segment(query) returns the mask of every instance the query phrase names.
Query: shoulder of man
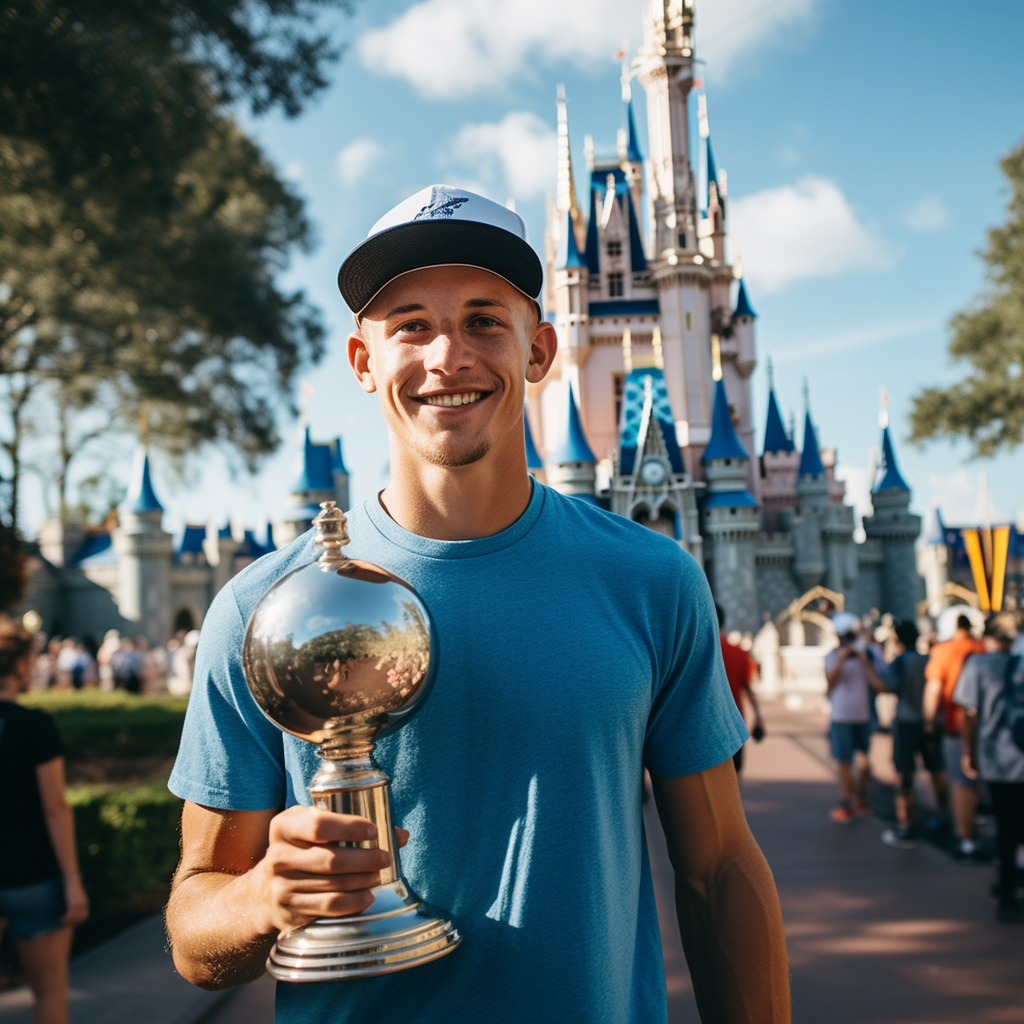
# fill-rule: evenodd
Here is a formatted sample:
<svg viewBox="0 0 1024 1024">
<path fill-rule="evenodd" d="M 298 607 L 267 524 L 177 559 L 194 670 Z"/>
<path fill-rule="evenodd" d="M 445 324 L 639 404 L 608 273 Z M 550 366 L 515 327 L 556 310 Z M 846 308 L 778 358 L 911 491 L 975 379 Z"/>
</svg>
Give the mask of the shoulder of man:
<svg viewBox="0 0 1024 1024">
<path fill-rule="evenodd" d="M 314 531 L 311 529 L 284 548 L 265 554 L 247 566 L 229 581 L 224 590 L 230 590 L 242 619 L 246 621 L 260 599 L 276 582 L 289 572 L 306 564 L 314 559 L 316 552 L 314 540 Z"/>
<path fill-rule="evenodd" d="M 571 550 L 573 546 L 607 545 L 610 557 L 627 559 L 633 573 L 643 567 L 664 568 L 666 560 L 680 560 L 687 564 L 684 572 L 694 570 L 702 572 L 696 562 L 678 541 L 602 507 L 587 499 L 564 495 L 548 486 L 542 516 L 566 519 L 565 544 Z"/>
</svg>

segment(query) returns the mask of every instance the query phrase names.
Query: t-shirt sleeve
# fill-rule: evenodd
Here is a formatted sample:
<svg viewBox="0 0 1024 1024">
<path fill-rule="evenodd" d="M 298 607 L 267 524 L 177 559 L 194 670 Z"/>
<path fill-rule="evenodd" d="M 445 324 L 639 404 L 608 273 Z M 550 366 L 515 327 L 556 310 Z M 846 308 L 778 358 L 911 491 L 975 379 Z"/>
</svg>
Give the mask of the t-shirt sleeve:
<svg viewBox="0 0 1024 1024">
<path fill-rule="evenodd" d="M 732 756 L 749 736 L 729 688 L 723 661 L 716 613 L 706 577 L 692 557 L 680 549 L 675 576 L 678 580 L 678 603 L 674 620 L 674 634 L 665 641 L 664 668 L 655 681 L 652 703 L 645 736 L 644 763 L 653 776 L 668 778 L 693 774 L 714 767 Z"/>
<path fill-rule="evenodd" d="M 194 680 L 179 750 L 168 784 L 174 795 L 204 806 L 229 810 L 265 810 L 285 807 L 286 795 L 282 732 L 262 714 L 248 690 L 241 664 L 245 625 L 230 583 L 218 593 L 203 624 L 196 655 Z"/>
<path fill-rule="evenodd" d="M 65 750 L 53 718 L 49 715 L 38 711 L 34 716 L 32 741 L 27 746 L 32 765 L 36 766 L 44 764 L 58 757 L 64 756 Z"/>
<path fill-rule="evenodd" d="M 968 658 L 964 665 L 952 695 L 953 702 L 965 708 L 977 709 L 979 698 L 979 684 L 976 660 L 976 656 Z"/>
</svg>

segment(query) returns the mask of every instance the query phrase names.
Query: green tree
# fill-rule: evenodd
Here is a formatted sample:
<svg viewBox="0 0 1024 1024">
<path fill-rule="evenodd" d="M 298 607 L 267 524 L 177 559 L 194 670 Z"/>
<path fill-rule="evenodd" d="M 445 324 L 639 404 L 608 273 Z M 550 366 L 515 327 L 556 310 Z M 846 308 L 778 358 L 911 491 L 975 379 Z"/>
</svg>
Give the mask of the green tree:
<svg viewBox="0 0 1024 1024">
<path fill-rule="evenodd" d="M 9 418 L 0 445 L 8 457 L 8 510 L 16 522 L 26 433 L 33 421 L 59 436 L 59 501 L 65 505 L 68 464 L 96 428 L 69 430 L 76 414 L 104 407 L 104 429 L 125 429 L 144 412 L 152 440 L 179 458 L 206 442 L 225 443 L 250 466 L 276 446 L 275 412 L 288 399 L 295 370 L 322 353 L 321 319 L 300 293 L 284 294 L 273 280 L 293 249 L 312 243 L 301 203 L 224 111 L 226 102 L 246 102 L 257 115 L 277 106 L 292 117 L 325 82 L 324 69 L 337 55 L 326 34 L 311 28 L 322 9 L 350 10 L 347 0 L 100 0 L 73 8 L 56 0 L 0 0 L 0 389 Z"/>
<path fill-rule="evenodd" d="M 31 149 L 0 141 L 0 168 L 9 186 L 0 196 L 0 217 L 6 228 L 0 235 L 0 382 L 6 391 L 8 430 L 1 440 L 10 466 L 12 512 L 17 514 L 28 415 L 63 443 L 74 413 L 104 408 L 103 431 L 131 429 L 144 415 L 151 440 L 179 459 L 206 443 L 223 443 L 238 453 L 249 468 L 277 445 L 276 412 L 289 398 L 295 370 L 322 355 L 323 331 L 319 316 L 300 293 L 286 294 L 276 287 L 273 277 L 294 247 L 308 247 L 311 235 L 300 204 L 254 145 L 231 121 L 212 120 L 205 145 L 181 166 L 168 206 L 138 207 L 132 224 L 124 225 L 108 205 L 96 200 L 78 217 L 69 217 L 60 191 L 47 176 L 44 158 L 25 159 Z M 87 437 L 63 445 L 59 475 L 60 504 L 64 504 L 68 465 Z M 55 389 L 56 406 L 41 401 L 46 384 Z"/>
<path fill-rule="evenodd" d="M 1006 225 L 989 230 L 987 248 L 981 253 L 992 288 L 970 308 L 955 315 L 951 322 L 953 333 L 948 352 L 955 361 L 967 361 L 969 369 L 966 379 L 948 388 L 927 387 L 915 397 L 911 415 L 912 440 L 919 442 L 941 435 L 967 438 L 972 442 L 974 457 L 988 457 L 1003 449 L 1013 449 L 1024 441 L 1024 142 L 1000 162 L 1012 188 Z"/>
</svg>

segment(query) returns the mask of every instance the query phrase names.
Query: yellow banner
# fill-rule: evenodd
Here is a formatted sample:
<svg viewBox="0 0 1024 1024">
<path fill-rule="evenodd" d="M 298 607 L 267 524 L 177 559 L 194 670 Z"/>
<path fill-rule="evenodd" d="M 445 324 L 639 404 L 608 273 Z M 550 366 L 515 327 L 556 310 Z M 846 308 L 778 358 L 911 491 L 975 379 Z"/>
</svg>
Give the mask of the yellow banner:
<svg viewBox="0 0 1024 1024">
<path fill-rule="evenodd" d="M 978 597 L 980 610 L 987 612 L 991 610 L 991 606 L 986 568 L 978 529 L 964 529 L 962 533 Z"/>
<path fill-rule="evenodd" d="M 1010 526 L 1002 526 L 993 529 L 993 551 L 991 597 L 992 610 L 997 612 L 1002 610 L 1005 578 L 1009 542 Z"/>
<path fill-rule="evenodd" d="M 981 610 L 998 612 L 1002 610 L 1009 544 L 1010 526 L 1002 526 L 994 528 L 966 529 L 962 532 Z"/>
</svg>

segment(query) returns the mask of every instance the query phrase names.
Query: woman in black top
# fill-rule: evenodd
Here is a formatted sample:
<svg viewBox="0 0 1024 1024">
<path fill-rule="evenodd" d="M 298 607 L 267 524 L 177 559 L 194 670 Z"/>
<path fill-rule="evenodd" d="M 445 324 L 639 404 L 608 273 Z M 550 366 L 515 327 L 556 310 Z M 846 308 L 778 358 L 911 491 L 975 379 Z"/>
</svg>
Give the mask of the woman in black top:
<svg viewBox="0 0 1024 1024">
<path fill-rule="evenodd" d="M 28 689 L 35 657 L 31 635 L 15 623 L 0 620 L 0 821 L 6 839 L 0 844 L 0 919 L 5 917 L 36 1000 L 34 1024 L 67 1024 L 68 962 L 73 926 L 85 919 L 89 908 L 80 878 L 75 847 L 73 813 L 65 798 L 63 749 L 51 718 L 42 712 L 18 707 L 17 696 Z"/>
</svg>

